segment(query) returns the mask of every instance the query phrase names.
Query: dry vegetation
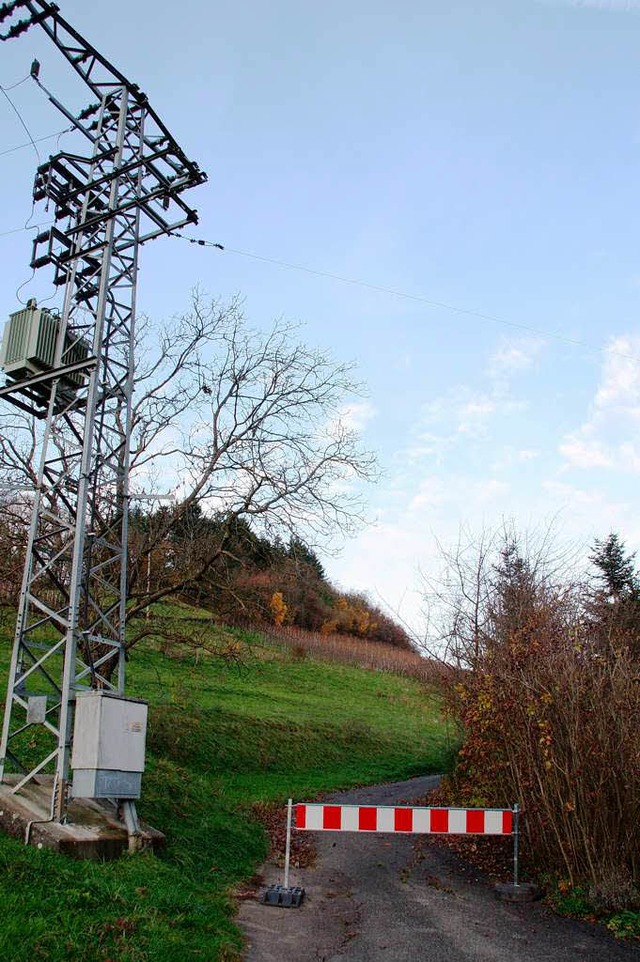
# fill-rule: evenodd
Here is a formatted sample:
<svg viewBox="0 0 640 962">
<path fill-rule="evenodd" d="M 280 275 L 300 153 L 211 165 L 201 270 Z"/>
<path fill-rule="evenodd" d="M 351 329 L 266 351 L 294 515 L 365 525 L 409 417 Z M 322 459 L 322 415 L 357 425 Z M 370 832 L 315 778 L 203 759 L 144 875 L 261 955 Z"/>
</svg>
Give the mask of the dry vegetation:
<svg viewBox="0 0 640 962">
<path fill-rule="evenodd" d="M 416 652 L 402 649 L 395 646 L 344 635 L 309 632 L 290 626 L 260 628 L 261 632 L 270 639 L 286 647 L 297 657 L 303 658 L 308 655 L 320 660 L 357 666 L 411 677 L 430 685 L 439 681 L 442 676 L 442 666 L 435 661 L 421 656 Z"/>
<path fill-rule="evenodd" d="M 595 910 L 626 910 L 640 905 L 640 838 L 636 829 L 640 818 L 640 586 L 619 542 L 608 540 L 594 558 L 600 572 L 598 585 L 568 586 L 552 578 L 544 567 L 522 557 L 514 544 L 503 546 L 500 557 L 475 582 L 491 579 L 471 634 L 458 636 L 459 654 L 467 654 L 467 668 L 460 668 L 456 684 L 449 689 L 449 704 L 464 726 L 464 742 L 449 790 L 451 799 L 475 805 L 522 805 L 529 852 L 538 871 L 553 874 L 566 888 L 583 887 Z"/>
</svg>

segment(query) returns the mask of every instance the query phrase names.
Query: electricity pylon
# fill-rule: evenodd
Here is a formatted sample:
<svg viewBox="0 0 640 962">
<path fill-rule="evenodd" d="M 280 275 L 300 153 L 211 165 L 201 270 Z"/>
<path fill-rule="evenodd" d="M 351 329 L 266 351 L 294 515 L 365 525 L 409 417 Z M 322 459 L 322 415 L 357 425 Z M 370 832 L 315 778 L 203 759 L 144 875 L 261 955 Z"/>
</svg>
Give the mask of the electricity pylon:
<svg viewBox="0 0 640 962">
<path fill-rule="evenodd" d="M 0 389 L 1 396 L 45 421 L 10 671 L 0 753 L 0 782 L 10 772 L 19 773 L 13 791 L 18 791 L 40 773 L 54 774 L 52 808 L 59 820 L 65 815 L 69 792 L 70 755 L 76 694 L 90 687 L 124 693 L 125 611 L 127 588 L 127 532 L 132 395 L 134 383 L 134 333 L 139 245 L 197 220 L 197 214 L 182 201 L 180 193 L 205 181 L 207 176 L 187 157 L 140 91 L 59 15 L 58 6 L 43 0 L 18 0 L 0 7 L 0 20 L 12 23 L 1 39 L 10 39 L 39 24 L 90 90 L 94 101 L 76 116 L 41 85 L 37 61 L 32 65 L 32 76 L 89 146 L 86 155 L 60 152 L 37 170 L 33 200 L 53 202 L 55 225 L 34 238 L 32 268 L 53 265 L 55 284 L 65 288 L 53 368 Z M 15 12 L 27 11 L 29 18 L 15 21 Z"/>
</svg>

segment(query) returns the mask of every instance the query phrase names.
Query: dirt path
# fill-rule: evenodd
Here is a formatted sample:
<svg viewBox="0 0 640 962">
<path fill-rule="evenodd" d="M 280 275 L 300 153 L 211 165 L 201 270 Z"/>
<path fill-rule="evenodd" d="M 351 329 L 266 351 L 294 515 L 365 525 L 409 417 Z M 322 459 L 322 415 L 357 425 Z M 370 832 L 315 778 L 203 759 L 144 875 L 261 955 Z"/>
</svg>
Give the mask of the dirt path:
<svg viewBox="0 0 640 962">
<path fill-rule="evenodd" d="M 466 962 L 569 962 L 576 959 L 592 962 L 639 962 L 639 948 L 618 943 L 593 925 L 555 918 L 542 904 L 510 905 L 496 901 L 491 885 L 457 874 L 446 854 L 427 845 L 425 858 L 417 861 L 412 837 L 376 835 L 317 833 L 318 860 L 314 869 L 292 870 L 290 884 L 304 886 L 307 895 L 301 909 L 267 907 L 254 900 L 241 903 L 238 921 L 247 938 L 246 962 Z M 343 802 L 383 804 L 408 803 L 422 796 L 438 782 L 434 777 L 341 793 L 331 799 Z M 282 881 L 281 871 L 268 864 L 262 870 L 268 884 Z"/>
</svg>

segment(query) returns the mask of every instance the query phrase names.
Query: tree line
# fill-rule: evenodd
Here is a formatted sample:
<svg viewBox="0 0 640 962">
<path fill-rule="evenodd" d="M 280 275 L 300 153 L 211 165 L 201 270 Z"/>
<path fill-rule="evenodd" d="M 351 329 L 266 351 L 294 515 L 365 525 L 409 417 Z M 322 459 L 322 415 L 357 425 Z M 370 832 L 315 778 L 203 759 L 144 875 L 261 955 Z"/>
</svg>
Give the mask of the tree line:
<svg viewBox="0 0 640 962">
<path fill-rule="evenodd" d="M 174 594 L 168 590 L 175 584 L 181 599 L 210 610 L 222 623 L 235 624 L 290 626 L 323 634 L 343 634 L 411 649 L 411 643 L 405 631 L 361 593 L 340 591 L 331 584 L 315 551 L 294 534 L 286 541 L 279 537 L 257 534 L 245 518 L 205 514 L 201 506 L 193 505 L 170 530 L 163 542 L 157 538 L 157 528 L 166 529 L 170 506 L 146 513 L 139 509 L 132 514 L 130 528 L 130 550 L 131 564 L 130 599 L 133 611 L 150 596 Z M 204 565 L 203 560 L 214 555 L 218 558 L 216 565 Z M 155 546 L 150 554 L 145 548 L 149 541 Z M 184 579 L 187 571 L 193 573 L 189 579 Z"/>
</svg>

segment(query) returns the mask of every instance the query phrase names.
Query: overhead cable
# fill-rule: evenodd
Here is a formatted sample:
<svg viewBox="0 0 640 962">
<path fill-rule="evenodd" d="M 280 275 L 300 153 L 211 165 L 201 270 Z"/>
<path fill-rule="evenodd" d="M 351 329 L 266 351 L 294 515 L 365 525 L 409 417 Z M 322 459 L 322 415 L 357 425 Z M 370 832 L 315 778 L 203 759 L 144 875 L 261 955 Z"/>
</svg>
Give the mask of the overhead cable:
<svg viewBox="0 0 640 962">
<path fill-rule="evenodd" d="M 69 132 L 75 128 L 73 127 L 68 127 L 59 131 L 39 138 L 35 138 L 34 142 L 29 141 L 19 145 L 0 151 L 0 157 L 16 152 L 27 147 L 31 147 L 33 143 L 37 144 L 60 136 L 65 133 Z"/>
<path fill-rule="evenodd" d="M 5 91 L 10 91 L 17 88 L 30 79 L 31 74 L 29 74 L 23 78 L 19 81 L 11 85 L 0 85 Z"/>
<path fill-rule="evenodd" d="M 35 142 L 27 125 L 18 109 L 4 87 L 0 86 L 0 91 L 6 99 L 18 118 L 19 121 L 24 129 L 35 152 L 38 159 L 38 163 L 41 164 L 41 157 Z"/>
<path fill-rule="evenodd" d="M 351 278 L 331 272 L 305 266 L 247 251 L 231 248 L 216 242 L 191 237 L 175 232 L 177 236 L 199 246 L 215 248 L 223 252 L 275 265 L 280 267 L 334 280 L 351 285 L 424 304 L 461 315 L 473 317 L 518 330 L 543 338 L 554 340 L 576 347 L 580 347 L 596 353 L 606 353 L 610 355 L 640 362 L 640 357 L 613 350 L 606 346 L 596 345 L 555 332 L 547 331 L 476 310 L 460 307 L 394 288 L 390 288 L 359 279 Z"/>
</svg>

